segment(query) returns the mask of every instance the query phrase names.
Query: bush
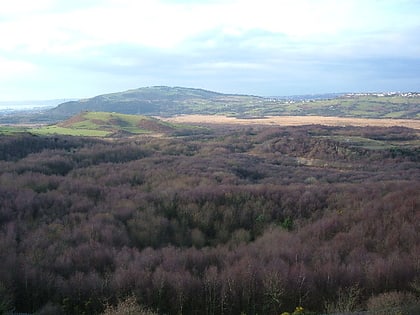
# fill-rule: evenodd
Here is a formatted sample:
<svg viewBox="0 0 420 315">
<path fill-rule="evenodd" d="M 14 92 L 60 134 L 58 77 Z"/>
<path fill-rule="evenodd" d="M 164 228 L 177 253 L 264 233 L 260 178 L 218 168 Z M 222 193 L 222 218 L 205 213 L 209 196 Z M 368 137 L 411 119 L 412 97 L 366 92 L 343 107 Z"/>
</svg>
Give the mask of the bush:
<svg viewBox="0 0 420 315">
<path fill-rule="evenodd" d="M 13 301 L 12 295 L 8 292 L 6 288 L 2 282 L 0 282 L 0 315 L 3 314 L 5 314 L 12 309 Z"/>
<path fill-rule="evenodd" d="M 158 314 L 154 312 L 143 307 L 138 304 L 135 297 L 134 296 L 130 296 L 125 299 L 119 302 L 117 306 L 113 307 L 113 306 L 108 305 L 102 315 L 156 315 Z"/>
<path fill-rule="evenodd" d="M 359 306 L 359 302 L 361 294 L 361 290 L 359 286 L 355 285 L 347 288 L 339 288 L 336 300 L 331 302 L 325 302 L 325 311 L 329 314 L 336 313 L 341 312 L 339 313 L 353 312 L 357 310 Z"/>
<path fill-rule="evenodd" d="M 372 297 L 368 300 L 367 305 L 369 312 L 375 315 L 414 315 L 420 313 L 420 302 L 412 293 L 404 292 L 393 291 L 380 294 Z"/>
<path fill-rule="evenodd" d="M 54 314 L 55 315 L 59 315 L 64 314 L 62 307 L 62 306 L 54 304 L 50 302 L 47 303 L 47 304 L 43 306 L 40 310 L 36 312 L 36 315 L 50 315 Z"/>
</svg>

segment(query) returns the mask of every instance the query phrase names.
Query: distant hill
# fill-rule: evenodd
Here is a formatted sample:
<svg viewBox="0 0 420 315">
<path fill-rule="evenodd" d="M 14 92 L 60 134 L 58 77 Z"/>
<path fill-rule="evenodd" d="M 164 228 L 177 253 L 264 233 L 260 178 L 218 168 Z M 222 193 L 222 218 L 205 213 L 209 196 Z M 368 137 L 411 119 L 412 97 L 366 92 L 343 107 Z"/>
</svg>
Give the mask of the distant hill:
<svg viewBox="0 0 420 315">
<path fill-rule="evenodd" d="M 199 89 L 178 87 L 157 86 L 153 87 L 147 87 L 116 93 L 101 95 L 92 98 L 62 103 L 47 113 L 53 119 L 64 119 L 84 111 L 118 112 L 118 113 L 154 116 L 171 116 L 185 114 L 208 114 L 213 115 L 217 114 L 245 118 L 282 115 L 302 116 L 313 115 L 341 117 L 380 118 L 393 118 L 420 119 L 420 95 L 416 93 L 396 93 L 380 94 L 376 93 L 356 94 L 324 94 L 323 99 L 313 95 L 308 95 L 300 97 L 270 98 L 248 95 L 225 94 Z"/>
<path fill-rule="evenodd" d="M 58 124 L 45 126 L 29 130 L 31 133 L 40 134 L 55 134 L 79 136 L 114 137 L 125 137 L 140 134 L 189 134 L 194 131 L 192 127 L 166 122 L 152 117 L 106 112 L 87 112 L 85 111 Z"/>
<path fill-rule="evenodd" d="M 142 88 L 116 93 L 107 94 L 77 101 L 66 102 L 51 110 L 50 113 L 67 116 L 71 116 L 82 111 L 92 111 L 115 112 L 127 114 L 150 115 L 170 116 L 181 114 L 201 113 L 203 114 L 226 113 L 226 106 L 243 105 L 255 104 L 265 99 L 261 97 L 225 94 L 199 89 L 176 87 L 156 86 Z"/>
</svg>

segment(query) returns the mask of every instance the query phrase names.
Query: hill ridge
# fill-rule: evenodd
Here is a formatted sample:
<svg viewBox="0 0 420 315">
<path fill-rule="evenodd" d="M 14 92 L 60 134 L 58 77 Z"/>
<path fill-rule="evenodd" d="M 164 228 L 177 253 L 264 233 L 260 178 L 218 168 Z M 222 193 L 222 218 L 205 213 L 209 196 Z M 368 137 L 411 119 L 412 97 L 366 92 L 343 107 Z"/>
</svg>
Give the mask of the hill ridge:
<svg viewBox="0 0 420 315">
<path fill-rule="evenodd" d="M 309 116 L 313 115 L 322 116 L 367 118 L 391 118 L 420 119 L 420 94 L 416 93 L 359 93 L 340 95 L 334 98 L 322 99 L 282 99 L 240 94 L 226 94 L 198 88 L 172 87 L 166 86 L 152 86 L 99 95 L 90 98 L 62 103 L 48 113 L 60 119 L 66 119 L 83 111 L 116 112 L 124 114 L 130 114 L 167 117 L 186 114 L 219 115 L 242 117 L 284 116 L 288 115 L 295 116 Z"/>
<path fill-rule="evenodd" d="M 68 119 L 54 125 L 50 125 L 42 127 L 36 130 L 36 134 L 60 134 L 86 136 L 109 137 L 131 136 L 143 134 L 153 135 L 160 134 L 171 134 L 177 131 L 179 132 L 188 128 L 175 123 L 166 122 L 154 117 L 124 114 L 112 112 L 96 112 L 84 111 Z"/>
</svg>

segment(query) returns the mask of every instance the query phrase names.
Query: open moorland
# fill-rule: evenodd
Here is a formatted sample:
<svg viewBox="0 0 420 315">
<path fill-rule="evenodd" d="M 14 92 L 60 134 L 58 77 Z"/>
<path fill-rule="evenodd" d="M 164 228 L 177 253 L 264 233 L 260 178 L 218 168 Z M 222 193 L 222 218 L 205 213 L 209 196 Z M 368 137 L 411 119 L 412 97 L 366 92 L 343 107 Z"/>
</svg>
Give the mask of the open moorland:
<svg viewBox="0 0 420 315">
<path fill-rule="evenodd" d="M 291 126 L 314 125 L 319 124 L 329 126 L 360 126 L 387 127 L 398 126 L 416 129 L 420 129 L 420 120 L 412 119 L 382 119 L 360 118 L 329 117 L 325 116 L 270 116 L 259 118 L 240 118 L 217 115 L 181 115 L 168 118 L 160 118 L 163 120 L 168 122 L 200 125 L 207 124 L 219 124 L 224 125 L 228 124 L 249 125 L 261 125 L 284 126 Z"/>
</svg>

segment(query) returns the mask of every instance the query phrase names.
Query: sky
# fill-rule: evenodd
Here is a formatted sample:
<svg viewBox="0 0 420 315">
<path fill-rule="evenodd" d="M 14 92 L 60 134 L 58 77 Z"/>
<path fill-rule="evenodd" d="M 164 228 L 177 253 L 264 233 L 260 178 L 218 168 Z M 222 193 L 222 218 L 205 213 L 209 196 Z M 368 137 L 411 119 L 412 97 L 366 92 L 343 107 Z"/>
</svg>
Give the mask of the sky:
<svg viewBox="0 0 420 315">
<path fill-rule="evenodd" d="M 221 92 L 273 96 L 344 92 L 420 91 L 420 0 L 205 0 L 201 1 L 183 0 L 0 0 L 0 101 L 81 98 L 142 87 L 160 85 L 201 88 Z"/>
</svg>

